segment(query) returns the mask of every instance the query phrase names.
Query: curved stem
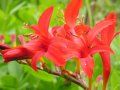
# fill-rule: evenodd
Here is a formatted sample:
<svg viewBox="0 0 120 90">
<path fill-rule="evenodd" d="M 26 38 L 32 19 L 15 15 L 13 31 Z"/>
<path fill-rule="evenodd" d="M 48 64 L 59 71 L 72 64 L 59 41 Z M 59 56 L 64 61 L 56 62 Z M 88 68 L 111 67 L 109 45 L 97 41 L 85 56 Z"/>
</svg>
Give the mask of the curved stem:
<svg viewBox="0 0 120 90">
<path fill-rule="evenodd" d="M 70 75 L 66 73 L 63 73 L 50 70 L 49 68 L 44 65 L 43 64 L 43 68 L 36 67 L 38 68 L 38 69 L 46 72 L 53 75 L 58 76 L 59 76 L 72 82 L 80 86 L 85 90 L 88 90 L 88 88 L 85 82 L 84 83 L 82 79 L 77 79 L 77 78 Z M 30 65 L 25 62 L 22 62 L 22 61 L 18 63 L 28 65 Z"/>
</svg>

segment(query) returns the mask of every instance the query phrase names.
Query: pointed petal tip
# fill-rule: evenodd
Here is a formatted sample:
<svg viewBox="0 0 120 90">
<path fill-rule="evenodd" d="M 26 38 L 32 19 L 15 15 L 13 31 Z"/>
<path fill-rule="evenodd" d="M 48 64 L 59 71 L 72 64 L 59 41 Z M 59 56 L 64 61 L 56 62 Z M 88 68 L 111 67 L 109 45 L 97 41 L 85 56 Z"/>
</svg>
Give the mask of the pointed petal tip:
<svg viewBox="0 0 120 90">
<path fill-rule="evenodd" d="M 67 6 L 65 10 L 65 13 L 64 14 L 66 23 L 70 26 L 74 26 L 74 25 L 76 22 L 77 17 L 79 12 L 79 10 L 82 6 L 82 0 L 70 0 L 70 1 Z"/>
<path fill-rule="evenodd" d="M 46 36 L 44 37 L 48 36 L 48 31 L 50 23 L 51 18 L 53 13 L 53 6 L 52 6 L 48 8 L 41 14 L 43 15 L 40 15 L 38 22 L 39 30 L 36 31 L 39 32 L 41 36 Z"/>
<path fill-rule="evenodd" d="M 113 11 L 109 13 L 106 17 L 106 19 L 117 19 L 117 15 L 116 12 Z"/>
<path fill-rule="evenodd" d="M 41 14 L 43 15 L 40 15 L 39 19 L 38 24 L 42 24 L 42 21 L 47 18 L 51 19 L 49 18 L 51 17 L 54 7 L 52 6 L 48 8 Z"/>
<path fill-rule="evenodd" d="M 48 8 L 51 9 L 53 11 L 54 10 L 54 6 L 52 6 Z"/>
<path fill-rule="evenodd" d="M 111 70 L 111 66 L 110 59 L 110 54 L 106 53 L 100 53 L 102 59 L 103 67 L 103 88 L 105 88 L 106 88 L 110 74 Z M 104 90 L 105 90 L 106 89 L 104 89 Z"/>
<path fill-rule="evenodd" d="M 105 30 L 106 30 L 106 29 L 111 27 L 111 25 L 114 25 L 116 21 L 115 19 L 108 19 L 106 20 L 107 19 L 103 20 L 97 23 L 93 28 L 88 34 L 89 41 L 92 42 L 98 34 Z"/>
</svg>

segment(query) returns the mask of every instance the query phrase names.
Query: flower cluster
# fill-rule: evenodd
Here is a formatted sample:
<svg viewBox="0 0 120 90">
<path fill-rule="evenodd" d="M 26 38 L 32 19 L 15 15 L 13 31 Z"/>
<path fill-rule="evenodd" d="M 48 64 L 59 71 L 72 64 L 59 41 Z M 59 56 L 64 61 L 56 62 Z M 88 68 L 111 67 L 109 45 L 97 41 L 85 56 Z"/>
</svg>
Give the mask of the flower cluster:
<svg viewBox="0 0 120 90">
<path fill-rule="evenodd" d="M 94 69 L 94 62 L 93 55 L 97 53 L 99 53 L 102 59 L 103 67 L 103 84 L 105 89 L 110 73 L 110 68 L 111 70 L 110 63 L 110 53 L 114 53 L 113 52 L 110 47 L 110 44 L 113 39 L 115 35 L 116 15 L 114 12 L 112 12 L 99 22 L 93 27 L 91 27 L 83 23 L 82 22 L 78 24 L 76 23 L 79 11 L 79 10 L 82 6 L 82 0 L 71 0 L 67 6 L 64 13 L 65 23 L 64 25 L 60 26 L 55 26 L 51 28 L 49 28 L 50 21 L 53 11 L 54 7 L 50 7 L 44 11 L 42 15 L 40 17 L 37 24 L 35 25 L 27 25 L 26 27 L 31 29 L 34 30 L 34 37 L 31 37 L 29 41 L 25 42 L 24 38 L 23 37 L 19 37 L 22 44 L 19 46 L 12 48 L 5 44 L 0 44 L 1 53 L 3 57 L 5 62 L 16 60 L 31 59 L 31 65 L 34 70 L 37 70 L 37 65 L 38 61 L 42 61 L 40 57 L 46 57 L 53 62 L 56 66 L 63 67 L 66 65 L 67 61 L 71 59 L 72 58 L 77 58 L 78 62 L 82 68 L 84 72 L 88 77 L 90 79 L 92 78 Z"/>
</svg>

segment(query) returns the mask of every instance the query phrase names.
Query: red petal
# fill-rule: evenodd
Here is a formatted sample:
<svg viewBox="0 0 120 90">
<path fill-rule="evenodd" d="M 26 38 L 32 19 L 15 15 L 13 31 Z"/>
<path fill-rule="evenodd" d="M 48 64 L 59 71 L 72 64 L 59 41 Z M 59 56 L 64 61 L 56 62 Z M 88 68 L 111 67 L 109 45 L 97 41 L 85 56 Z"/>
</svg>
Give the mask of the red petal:
<svg viewBox="0 0 120 90">
<path fill-rule="evenodd" d="M 109 46 L 102 45 L 98 45 L 98 46 L 93 47 L 90 49 L 90 53 L 91 55 L 96 53 L 99 52 L 105 52 L 112 53 L 110 52 L 114 53 L 113 52 Z"/>
<path fill-rule="evenodd" d="M 40 34 L 40 29 L 38 25 L 30 25 L 32 26 L 27 26 L 30 28 L 35 31 L 36 34 Z"/>
<path fill-rule="evenodd" d="M 34 30 L 34 31 L 36 34 L 40 34 L 40 29 L 38 25 L 25 25 L 25 28 L 28 28 Z"/>
<path fill-rule="evenodd" d="M 16 47 L 18 48 L 11 49 L 7 49 L 2 51 L 2 55 L 4 58 L 6 63 L 7 62 L 15 60 L 18 60 L 27 59 L 31 58 L 34 54 L 35 53 L 23 47 Z"/>
<path fill-rule="evenodd" d="M 83 67 L 83 70 L 89 78 L 92 78 L 94 66 L 94 62 L 92 58 L 92 57 L 89 56 L 85 58 L 80 58 L 82 69 Z"/>
<path fill-rule="evenodd" d="M 10 49 L 10 47 L 8 45 L 4 44 L 0 44 L 0 50 Z"/>
<path fill-rule="evenodd" d="M 46 36 L 48 34 L 48 30 L 51 16 L 52 16 L 53 11 L 53 7 L 51 7 L 46 10 L 44 12 L 40 17 L 38 23 L 40 29 L 39 30 L 39 31 L 41 34 Z"/>
<path fill-rule="evenodd" d="M 106 20 L 114 20 L 115 22 L 110 26 L 101 32 L 101 38 L 104 43 L 110 45 L 110 44 L 114 37 L 115 33 L 115 27 L 117 18 L 116 14 L 112 12 L 113 13 L 108 14 L 108 17 L 107 15 Z"/>
<path fill-rule="evenodd" d="M 68 48 L 71 48 L 71 49 L 76 49 L 76 50 L 78 49 L 82 46 L 79 45 L 78 44 L 82 44 L 80 43 L 82 41 L 78 40 L 78 37 L 77 40 L 75 39 L 76 41 L 74 42 L 70 40 L 67 40 L 67 39 L 61 37 L 56 37 L 53 39 L 53 43 L 56 43 L 57 44 L 57 43 L 60 43 L 63 44 L 61 46 L 63 45 L 64 46 Z M 78 44 L 76 44 L 77 42 L 79 42 Z M 75 43 L 76 42 L 76 43 Z M 56 46 L 57 46 L 57 45 Z"/>
<path fill-rule="evenodd" d="M 77 50 L 79 49 L 79 45 L 78 47 L 74 42 L 67 40 L 63 38 L 55 38 L 56 42 L 55 40 L 52 44 L 51 43 L 52 47 L 56 48 L 62 57 L 67 60 L 73 57 L 77 57 L 79 54 Z"/>
<path fill-rule="evenodd" d="M 112 13 L 109 13 L 106 17 L 107 20 L 112 19 L 113 19 L 117 20 L 117 16 L 115 12 L 110 12 Z"/>
<path fill-rule="evenodd" d="M 111 69 L 110 62 L 110 54 L 108 53 L 100 53 L 102 59 L 103 67 L 103 83 L 104 87 L 106 87 L 109 77 Z"/>
<path fill-rule="evenodd" d="M 61 27 L 59 26 L 55 26 L 55 28 L 54 26 L 50 32 L 53 36 L 57 36 L 56 35 L 58 31 Z"/>
<path fill-rule="evenodd" d="M 82 24 L 77 26 L 76 25 L 75 30 L 76 34 L 79 36 L 82 34 L 87 33 L 90 29 L 90 27 L 86 25 Z"/>
<path fill-rule="evenodd" d="M 50 46 L 49 47 L 47 54 L 46 52 L 46 57 L 53 61 L 54 64 L 58 66 L 64 66 L 66 63 L 66 61 L 64 57 L 63 56 L 64 53 L 62 53 L 59 47 L 58 45 L 58 47 L 55 45 L 56 46 L 52 45 Z"/>
<path fill-rule="evenodd" d="M 53 28 L 52 31 L 51 31 L 54 36 L 61 37 L 65 38 L 66 36 L 66 32 L 63 26 L 59 27 L 61 26 L 57 26 Z"/>
<path fill-rule="evenodd" d="M 82 0 L 71 0 L 67 7 L 65 11 L 65 19 L 66 23 L 70 26 L 74 26 L 79 12 L 79 10 L 82 5 Z"/>
<path fill-rule="evenodd" d="M 88 33 L 88 38 L 91 43 L 92 43 L 92 42 L 99 33 L 104 30 L 110 27 L 112 26 L 110 25 L 112 25 L 116 22 L 113 20 L 104 20 L 96 24 L 94 28 Z"/>
<path fill-rule="evenodd" d="M 41 45 L 43 44 L 41 43 L 44 43 L 39 40 L 31 40 L 30 42 L 26 43 L 23 45 L 24 47 L 29 49 L 33 51 L 37 51 L 42 49 Z"/>
<path fill-rule="evenodd" d="M 37 63 L 44 54 L 45 53 L 40 51 L 38 52 L 33 56 L 31 64 L 33 69 L 36 70 L 37 70 Z"/>
</svg>

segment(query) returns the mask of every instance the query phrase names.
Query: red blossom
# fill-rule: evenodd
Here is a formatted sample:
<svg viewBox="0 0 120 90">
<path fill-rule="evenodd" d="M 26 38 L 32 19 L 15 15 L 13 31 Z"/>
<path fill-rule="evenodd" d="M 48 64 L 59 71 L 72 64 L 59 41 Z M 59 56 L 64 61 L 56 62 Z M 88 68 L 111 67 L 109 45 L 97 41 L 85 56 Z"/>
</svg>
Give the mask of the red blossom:
<svg viewBox="0 0 120 90">
<path fill-rule="evenodd" d="M 38 61 L 39 61 L 42 56 L 45 56 L 51 60 L 56 64 L 54 65 L 60 66 L 64 66 L 66 64 L 66 60 L 74 55 L 70 54 L 72 53 L 72 49 L 68 49 L 67 45 L 70 44 L 71 44 L 73 43 L 61 37 L 57 37 L 52 34 L 49 30 L 49 25 L 51 16 L 53 11 L 53 7 L 51 7 L 47 9 L 40 17 L 37 25 L 26 26 L 34 30 L 36 32 L 34 33 L 38 35 L 38 38 L 31 40 L 27 43 L 23 43 L 24 44 L 22 46 L 14 48 L 15 49 L 11 49 L 3 51 L 5 53 L 2 53 L 5 60 L 6 61 L 11 61 L 15 59 L 19 60 L 22 59 L 32 59 L 31 64 L 34 69 L 37 70 L 37 69 L 36 65 Z M 21 38 L 19 39 L 21 40 Z M 23 39 L 22 41 L 23 42 Z"/>
<path fill-rule="evenodd" d="M 24 47 L 31 49 L 35 49 L 38 50 L 38 51 L 32 59 L 32 66 L 35 70 L 37 69 L 36 66 L 37 63 L 40 58 L 40 57 L 45 56 L 52 60 L 57 66 L 63 66 L 65 64 L 65 60 L 62 56 L 61 58 L 61 51 L 60 53 L 59 48 L 55 47 L 57 46 L 55 44 L 53 48 L 51 44 L 52 42 L 52 41 L 54 38 L 49 31 L 49 25 L 51 16 L 53 11 L 53 7 L 51 7 L 47 9 L 40 17 L 38 23 L 38 25 L 33 25 L 29 27 L 32 28 L 35 32 L 35 33 L 39 35 L 39 36 L 38 40 L 29 41 L 31 42 L 25 44 Z M 55 53 L 52 52 L 57 52 Z"/>
<path fill-rule="evenodd" d="M 73 54 L 75 55 L 79 55 L 75 57 L 78 57 L 80 59 L 82 67 L 84 71 L 88 76 L 90 78 L 92 77 L 93 73 L 94 66 L 94 62 L 92 58 L 92 55 L 98 52 L 110 52 L 108 53 L 112 52 L 110 48 L 108 46 L 100 44 L 95 44 L 99 34 L 100 33 L 105 29 L 109 28 L 115 21 L 113 20 L 103 20 L 99 22 L 92 28 L 89 27 L 89 26 L 82 23 L 83 24 L 76 25 L 76 21 L 79 11 L 80 7 L 82 6 L 81 3 L 82 5 L 82 0 L 71 0 L 67 7 L 65 11 L 65 18 L 66 24 L 60 27 L 55 27 L 53 33 L 57 36 L 63 37 L 75 43 L 77 48 L 78 49 L 74 49 L 74 53 L 76 51 L 77 54 Z"/>
</svg>

